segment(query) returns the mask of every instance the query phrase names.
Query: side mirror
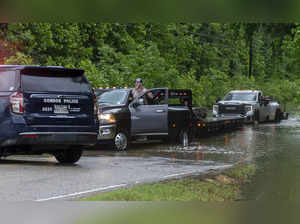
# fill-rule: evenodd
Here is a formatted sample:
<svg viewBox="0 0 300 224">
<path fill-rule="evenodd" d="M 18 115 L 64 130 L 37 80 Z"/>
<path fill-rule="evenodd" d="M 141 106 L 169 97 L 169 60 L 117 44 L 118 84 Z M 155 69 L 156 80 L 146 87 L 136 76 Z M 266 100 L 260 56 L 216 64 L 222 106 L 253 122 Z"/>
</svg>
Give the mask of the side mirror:
<svg viewBox="0 0 300 224">
<path fill-rule="evenodd" d="M 141 98 L 138 99 L 138 100 L 133 103 L 133 107 L 136 108 L 141 105 L 144 105 L 144 100 Z"/>
<path fill-rule="evenodd" d="M 136 102 L 135 102 L 132 104 L 133 108 L 136 108 L 140 105 Z"/>
<path fill-rule="evenodd" d="M 138 102 L 138 105 L 144 105 L 144 99 L 143 98 L 139 98 L 137 102 Z"/>
</svg>

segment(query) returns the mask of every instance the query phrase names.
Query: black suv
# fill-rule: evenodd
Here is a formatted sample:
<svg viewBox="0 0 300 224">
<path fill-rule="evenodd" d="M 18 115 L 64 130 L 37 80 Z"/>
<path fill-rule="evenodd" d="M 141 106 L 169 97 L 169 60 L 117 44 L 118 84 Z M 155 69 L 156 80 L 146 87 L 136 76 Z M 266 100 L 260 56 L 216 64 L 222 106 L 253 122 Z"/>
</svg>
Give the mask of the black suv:
<svg viewBox="0 0 300 224">
<path fill-rule="evenodd" d="M 84 74 L 84 70 L 74 69 L 68 69 L 61 67 L 24 66 L 4 65 L 0 67 L 0 156 L 7 156 L 15 154 L 37 154 L 48 153 L 53 154 L 60 163 L 74 163 L 78 161 L 82 154 L 82 147 L 89 146 L 96 144 L 99 125 L 97 114 L 98 110 L 97 99 L 91 86 Z"/>
</svg>

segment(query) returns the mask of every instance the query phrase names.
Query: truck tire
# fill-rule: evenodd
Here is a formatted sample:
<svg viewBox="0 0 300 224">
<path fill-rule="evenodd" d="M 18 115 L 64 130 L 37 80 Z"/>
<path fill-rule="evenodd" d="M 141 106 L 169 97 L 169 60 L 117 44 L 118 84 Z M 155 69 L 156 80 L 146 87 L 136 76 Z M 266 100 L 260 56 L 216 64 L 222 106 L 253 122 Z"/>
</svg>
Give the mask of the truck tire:
<svg viewBox="0 0 300 224">
<path fill-rule="evenodd" d="M 128 135 L 124 132 L 122 131 L 118 131 L 116 135 L 113 142 L 113 148 L 117 151 L 124 151 L 128 148 L 129 142 Z"/>
<path fill-rule="evenodd" d="M 64 150 L 54 153 L 54 155 L 57 161 L 62 164 L 73 164 L 77 162 L 81 158 L 82 154 L 82 150 L 80 149 L 73 149 L 69 148 L 69 149 Z"/>
<path fill-rule="evenodd" d="M 280 122 L 281 120 L 281 111 L 280 110 L 276 110 L 275 117 L 275 122 Z"/>
<path fill-rule="evenodd" d="M 255 122 L 260 123 L 260 112 L 257 110 L 255 113 Z"/>
<path fill-rule="evenodd" d="M 191 140 L 189 132 L 187 129 L 183 129 L 183 131 L 182 129 L 179 135 L 179 141 L 180 141 L 179 143 L 184 147 L 190 146 L 189 145 Z"/>
</svg>

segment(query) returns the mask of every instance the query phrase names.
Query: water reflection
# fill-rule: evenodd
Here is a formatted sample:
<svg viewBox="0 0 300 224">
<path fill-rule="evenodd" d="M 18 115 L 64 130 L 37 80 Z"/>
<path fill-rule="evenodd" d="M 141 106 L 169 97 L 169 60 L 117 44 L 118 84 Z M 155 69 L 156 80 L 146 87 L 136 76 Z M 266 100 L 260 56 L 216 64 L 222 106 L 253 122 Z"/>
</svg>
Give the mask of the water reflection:
<svg viewBox="0 0 300 224">
<path fill-rule="evenodd" d="M 256 176 L 253 184 L 249 185 L 245 191 L 245 198 L 256 200 L 271 200 L 275 199 L 296 200 L 300 199 L 300 168 L 300 118 L 295 116 L 288 120 L 277 123 L 271 123 L 255 125 L 247 125 L 237 130 L 230 132 L 222 133 L 201 138 L 193 142 L 191 146 L 184 148 L 177 145 L 171 145 L 155 142 L 148 144 L 143 143 L 133 144 L 130 150 L 123 152 L 116 152 L 109 150 L 101 150 L 90 152 L 93 156 L 111 156 L 156 157 L 164 157 L 177 162 L 188 162 L 199 165 L 214 164 L 232 164 L 237 162 L 244 161 L 255 163 L 258 168 Z"/>
</svg>

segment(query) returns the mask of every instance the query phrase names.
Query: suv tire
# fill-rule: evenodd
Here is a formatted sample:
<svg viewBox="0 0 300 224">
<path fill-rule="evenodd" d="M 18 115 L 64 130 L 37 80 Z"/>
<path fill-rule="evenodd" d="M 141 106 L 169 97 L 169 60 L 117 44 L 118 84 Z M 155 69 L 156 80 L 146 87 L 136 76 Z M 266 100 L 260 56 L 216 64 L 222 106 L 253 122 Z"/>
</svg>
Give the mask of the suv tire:
<svg viewBox="0 0 300 224">
<path fill-rule="evenodd" d="M 73 164 L 77 162 L 81 158 L 82 154 L 82 150 L 81 149 L 71 150 L 73 149 L 69 149 L 61 151 L 60 151 L 54 154 L 55 157 L 58 162 L 62 164 Z"/>
</svg>

